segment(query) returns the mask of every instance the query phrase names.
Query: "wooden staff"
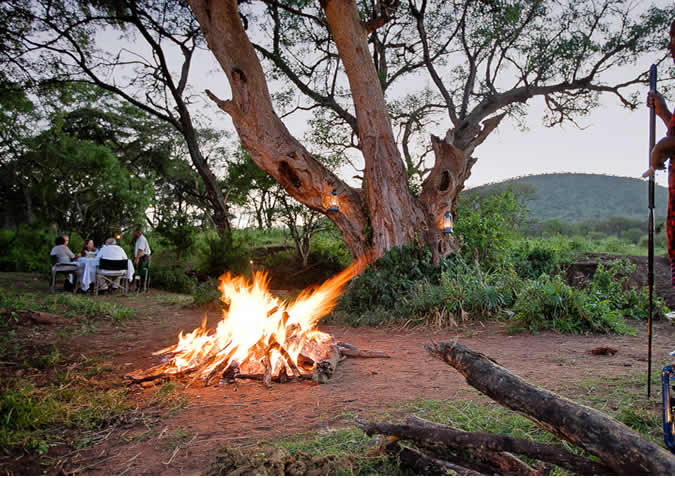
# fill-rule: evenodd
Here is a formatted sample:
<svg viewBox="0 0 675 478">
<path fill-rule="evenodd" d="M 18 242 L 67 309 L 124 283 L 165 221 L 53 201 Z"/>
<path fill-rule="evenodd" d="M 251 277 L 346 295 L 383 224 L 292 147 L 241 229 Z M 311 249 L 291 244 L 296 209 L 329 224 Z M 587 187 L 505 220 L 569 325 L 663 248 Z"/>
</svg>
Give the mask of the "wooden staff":
<svg viewBox="0 0 675 478">
<path fill-rule="evenodd" d="M 651 392 L 651 376 L 652 354 L 652 326 L 653 304 L 654 270 L 654 202 L 655 193 L 654 172 L 652 171 L 649 177 L 648 196 L 648 206 L 649 210 L 648 223 L 648 292 L 649 296 L 648 303 L 648 365 L 647 394 L 649 399 Z M 649 166 L 651 169 L 651 153 L 655 144 L 655 106 L 653 102 L 650 111 L 649 142 Z M 656 93 L 657 71 L 656 64 L 652 64 L 649 72 L 650 92 Z"/>
</svg>

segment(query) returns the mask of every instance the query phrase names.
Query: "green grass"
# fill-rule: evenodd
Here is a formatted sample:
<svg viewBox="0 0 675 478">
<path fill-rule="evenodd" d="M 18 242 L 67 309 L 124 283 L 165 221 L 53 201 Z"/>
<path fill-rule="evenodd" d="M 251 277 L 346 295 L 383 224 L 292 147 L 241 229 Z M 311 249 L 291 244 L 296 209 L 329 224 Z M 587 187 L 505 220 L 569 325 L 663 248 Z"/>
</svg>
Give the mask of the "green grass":
<svg viewBox="0 0 675 478">
<path fill-rule="evenodd" d="M 67 382 L 59 381 L 44 387 L 39 387 L 23 379 L 7 381 L 0 393 L 0 434 L 0 448 L 10 448 L 21 447 L 41 453 L 46 452 L 51 445 L 63 443 L 68 430 L 76 429 L 79 438 L 87 432 L 104 428 L 130 409 L 126 401 L 126 389 L 101 390 L 94 388 L 82 377 L 76 377 Z"/>
<path fill-rule="evenodd" d="M 583 454 L 583 450 L 543 430 L 526 418 L 493 402 L 482 404 L 472 400 L 432 400 L 419 398 L 415 401 L 395 404 L 391 410 L 367 417 L 371 421 L 402 423 L 406 415 L 412 414 L 428 420 L 474 432 L 503 434 L 558 446 L 572 453 Z M 661 433 L 659 373 L 654 373 L 652 377 L 652 389 L 657 396 L 648 401 L 645 396 L 646 377 L 644 373 L 636 373 L 625 377 L 615 378 L 587 378 L 566 387 L 562 394 L 581 404 L 593 407 L 615 418 L 659 445 L 664 446 Z M 293 455 L 303 453 L 317 457 L 331 455 L 349 459 L 336 474 L 365 475 L 397 475 L 407 472 L 398 468 L 395 461 L 387 457 L 367 455 L 370 451 L 377 447 L 378 439 L 368 437 L 354 425 L 352 417 L 346 417 L 341 427 L 316 433 L 307 433 L 289 437 L 271 444 Z M 568 474 L 564 470 L 554 466 L 550 473 L 555 475 Z M 533 463 L 528 458 L 522 457 L 527 462 Z"/>
<path fill-rule="evenodd" d="M 6 309 L 9 313 L 2 314 L 4 318 L 0 317 L 0 321 L 4 320 L 6 324 L 11 313 L 20 310 L 29 310 L 46 312 L 58 314 L 68 317 L 82 317 L 88 319 L 110 319 L 117 323 L 135 319 L 137 314 L 134 309 L 114 303 L 86 296 L 68 294 L 48 295 L 37 293 L 28 293 L 18 294 L 13 289 L 1 288 L 0 293 L 0 309 Z"/>
</svg>

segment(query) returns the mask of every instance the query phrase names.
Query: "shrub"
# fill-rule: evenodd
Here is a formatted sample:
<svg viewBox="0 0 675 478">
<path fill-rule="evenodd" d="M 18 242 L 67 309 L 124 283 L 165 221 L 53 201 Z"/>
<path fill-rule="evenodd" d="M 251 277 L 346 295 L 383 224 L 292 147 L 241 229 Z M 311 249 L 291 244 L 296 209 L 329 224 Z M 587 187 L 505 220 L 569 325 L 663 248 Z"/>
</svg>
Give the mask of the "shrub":
<svg viewBox="0 0 675 478">
<path fill-rule="evenodd" d="M 197 285 L 196 279 L 187 275 L 186 271 L 179 265 L 163 265 L 153 263 L 151 270 L 151 279 L 153 287 L 173 292 L 192 294 Z"/>
<path fill-rule="evenodd" d="M 45 228 L 32 228 L 28 226 L 21 226 L 14 230 L 0 230 L 0 270 L 8 272 L 47 272 L 49 265 L 49 252 L 54 244 L 55 234 Z"/>
<path fill-rule="evenodd" d="M 648 319 L 648 287 L 638 289 L 629 285 L 630 276 L 635 272 L 636 266 L 626 259 L 618 259 L 608 263 L 606 268 L 603 264 L 598 265 L 592 280 L 587 287 L 588 292 L 592 295 L 608 302 L 625 316 L 637 319 Z M 663 298 L 653 295 L 653 319 L 663 319 L 668 311 Z"/>
<path fill-rule="evenodd" d="M 461 317 L 467 314 L 472 318 L 482 318 L 497 317 L 507 313 L 507 309 L 513 305 L 522 282 L 513 268 L 507 266 L 491 272 L 482 271 L 478 264 L 470 266 L 463 262 L 461 255 L 453 258 L 447 270 L 442 273 L 441 284 L 446 294 L 447 306 L 456 317 Z"/>
<path fill-rule="evenodd" d="M 319 262 L 322 267 L 328 267 L 336 271 L 342 270 L 347 267 L 352 263 L 353 259 L 342 237 L 337 230 L 322 232 L 314 235 L 311 240 L 310 253 L 312 262 Z"/>
<path fill-rule="evenodd" d="M 477 259 L 481 265 L 488 266 L 498 265 L 508 261 L 508 251 L 515 236 L 516 227 L 526 218 L 526 210 L 516 198 L 511 190 L 487 194 L 474 194 L 460 196 L 460 200 L 457 205 L 457 218 L 455 226 L 455 233 L 460 239 L 460 252 L 464 257 Z"/>
<path fill-rule="evenodd" d="M 192 305 L 198 306 L 207 305 L 217 301 L 221 298 L 221 293 L 218 289 L 218 280 L 212 279 L 198 285 L 193 289 L 192 296 L 193 301 Z"/>
<path fill-rule="evenodd" d="M 518 243 L 511 252 L 513 263 L 519 275 L 524 278 L 535 279 L 542 274 L 554 275 L 559 271 L 562 264 L 571 262 L 573 255 L 570 247 L 569 240 L 562 241 L 542 240 L 523 240 Z"/>
<path fill-rule="evenodd" d="M 206 248 L 203 252 L 202 260 L 200 266 L 200 271 L 204 272 L 212 277 L 218 277 L 227 271 L 230 271 L 234 274 L 241 274 L 245 272 L 249 265 L 250 254 L 249 253 L 248 242 L 244 234 L 230 236 L 226 235 L 222 237 L 214 233 L 206 236 Z"/>
<path fill-rule="evenodd" d="M 363 274 L 352 281 L 349 287 L 341 297 L 338 309 L 346 314 L 358 317 L 363 314 L 381 309 L 386 310 L 390 317 L 400 318 L 408 312 L 406 304 L 401 299 L 410 295 L 416 285 L 416 281 L 427 280 L 430 284 L 439 285 L 441 269 L 434 267 L 431 262 L 431 252 L 427 249 L 409 243 L 400 247 L 393 248 L 367 268 Z M 363 322 L 357 318 L 355 323 Z"/>
<path fill-rule="evenodd" d="M 527 281 L 525 286 L 514 305 L 514 317 L 510 329 L 514 331 L 524 328 L 535 333 L 539 331 L 548 329 L 564 333 L 583 333 L 588 332 L 625 334 L 633 331 L 624 322 L 618 310 L 613 307 L 609 301 L 583 291 L 574 289 L 567 285 L 560 276 L 552 277 L 543 273 L 538 279 Z"/>
</svg>

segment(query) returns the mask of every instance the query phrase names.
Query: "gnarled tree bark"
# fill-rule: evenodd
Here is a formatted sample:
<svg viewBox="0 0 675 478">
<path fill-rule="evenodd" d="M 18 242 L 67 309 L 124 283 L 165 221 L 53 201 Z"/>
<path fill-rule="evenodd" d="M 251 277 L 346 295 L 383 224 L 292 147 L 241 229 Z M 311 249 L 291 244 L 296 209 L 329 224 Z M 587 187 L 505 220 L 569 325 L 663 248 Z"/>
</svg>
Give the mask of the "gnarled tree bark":
<svg viewBox="0 0 675 478">
<path fill-rule="evenodd" d="M 209 91 L 208 96 L 231 116 L 243 145 L 258 166 L 272 176 L 299 202 L 328 216 L 339 228 L 352 255 L 358 257 L 369 251 L 376 258 L 391 248 L 414 240 L 431 244 L 436 260 L 452 252 L 454 243 L 440 232 L 441 217 L 445 211 L 454 211 L 456 197 L 469 173 L 463 154 L 444 140 L 433 139 L 441 182 L 431 179 L 425 184 L 423 197 L 416 198 L 409 192 L 405 166 L 397 147 L 380 82 L 368 48 L 368 25 L 361 21 L 354 0 L 329 0 L 322 3 L 330 29 L 344 65 L 351 89 L 361 150 L 365 161 L 364 190 L 357 190 L 342 181 L 313 157 L 287 129 L 274 110 L 261 64 L 240 20 L 236 0 L 188 0 L 210 47 L 228 78 L 232 91 L 232 100 L 222 100 Z M 339 211 L 329 210 L 328 196 L 335 188 L 339 195 Z"/>
</svg>

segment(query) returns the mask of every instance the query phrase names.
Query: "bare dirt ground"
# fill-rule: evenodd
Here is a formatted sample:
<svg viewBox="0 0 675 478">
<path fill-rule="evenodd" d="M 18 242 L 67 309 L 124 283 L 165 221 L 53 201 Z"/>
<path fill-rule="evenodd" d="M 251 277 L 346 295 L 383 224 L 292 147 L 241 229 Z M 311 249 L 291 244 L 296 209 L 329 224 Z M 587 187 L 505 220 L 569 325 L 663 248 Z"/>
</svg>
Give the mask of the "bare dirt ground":
<svg viewBox="0 0 675 478">
<path fill-rule="evenodd" d="M 138 404 L 137 413 L 142 419 L 113 428 L 109 436 L 92 446 L 68 452 L 67 459 L 52 461 L 51 467 L 34 472 L 98 475 L 195 475 L 204 473 L 222 445 L 247 446 L 261 440 L 272 440 L 307 431 L 320 433 L 352 423 L 355 416 L 364 418 L 400 409 L 400 403 L 417 399 L 461 399 L 488 401 L 468 386 L 457 372 L 426 354 L 424 343 L 456 339 L 485 354 L 532 383 L 572 396 L 579 382 L 588 378 L 608 377 L 621 386 L 622 378 L 647 369 L 647 349 L 646 328 L 643 323 L 631 322 L 638 330 L 637 336 L 569 336 L 552 333 L 508 335 L 502 323 L 484 322 L 440 331 L 370 328 L 320 327 L 337 339 L 365 349 L 380 349 L 392 354 L 390 359 L 347 359 L 340 364 L 331 382 L 323 385 L 301 383 L 273 384 L 271 390 L 256 382 L 241 382 L 205 388 L 198 382 L 186 390 L 189 405 L 169 413 L 150 402 L 158 387 L 131 389 L 130 399 Z M 140 319 L 118 326 L 102 324 L 96 332 L 72 337 L 68 346 L 69 355 L 92 354 L 104 356 L 110 367 L 105 376 L 96 377 L 95 382 L 111 387 L 124 387 L 121 377 L 124 373 L 156 364 L 158 359 L 151 353 L 174 343 L 179 330 L 191 330 L 199 325 L 205 312 L 166 304 L 163 293 L 153 291 L 148 295 L 106 298 L 137 309 Z M 675 327 L 663 321 L 655 324 L 653 347 L 655 362 L 652 372 L 657 374 L 670 351 L 675 349 Z M 662 263 L 657 269 L 658 290 L 673 307 L 675 298 L 664 277 L 670 278 Z M 613 356 L 592 356 L 586 351 L 597 346 L 611 346 L 619 351 Z M 41 326 L 43 340 L 48 342 L 53 335 L 47 326 Z M 660 408 L 657 389 L 652 395 L 651 406 Z M 218 320 L 218 312 L 208 312 L 209 324 Z M 36 282 L 28 285 L 46 288 L 46 284 Z M 181 437 L 172 441 L 167 437 Z"/>
</svg>

